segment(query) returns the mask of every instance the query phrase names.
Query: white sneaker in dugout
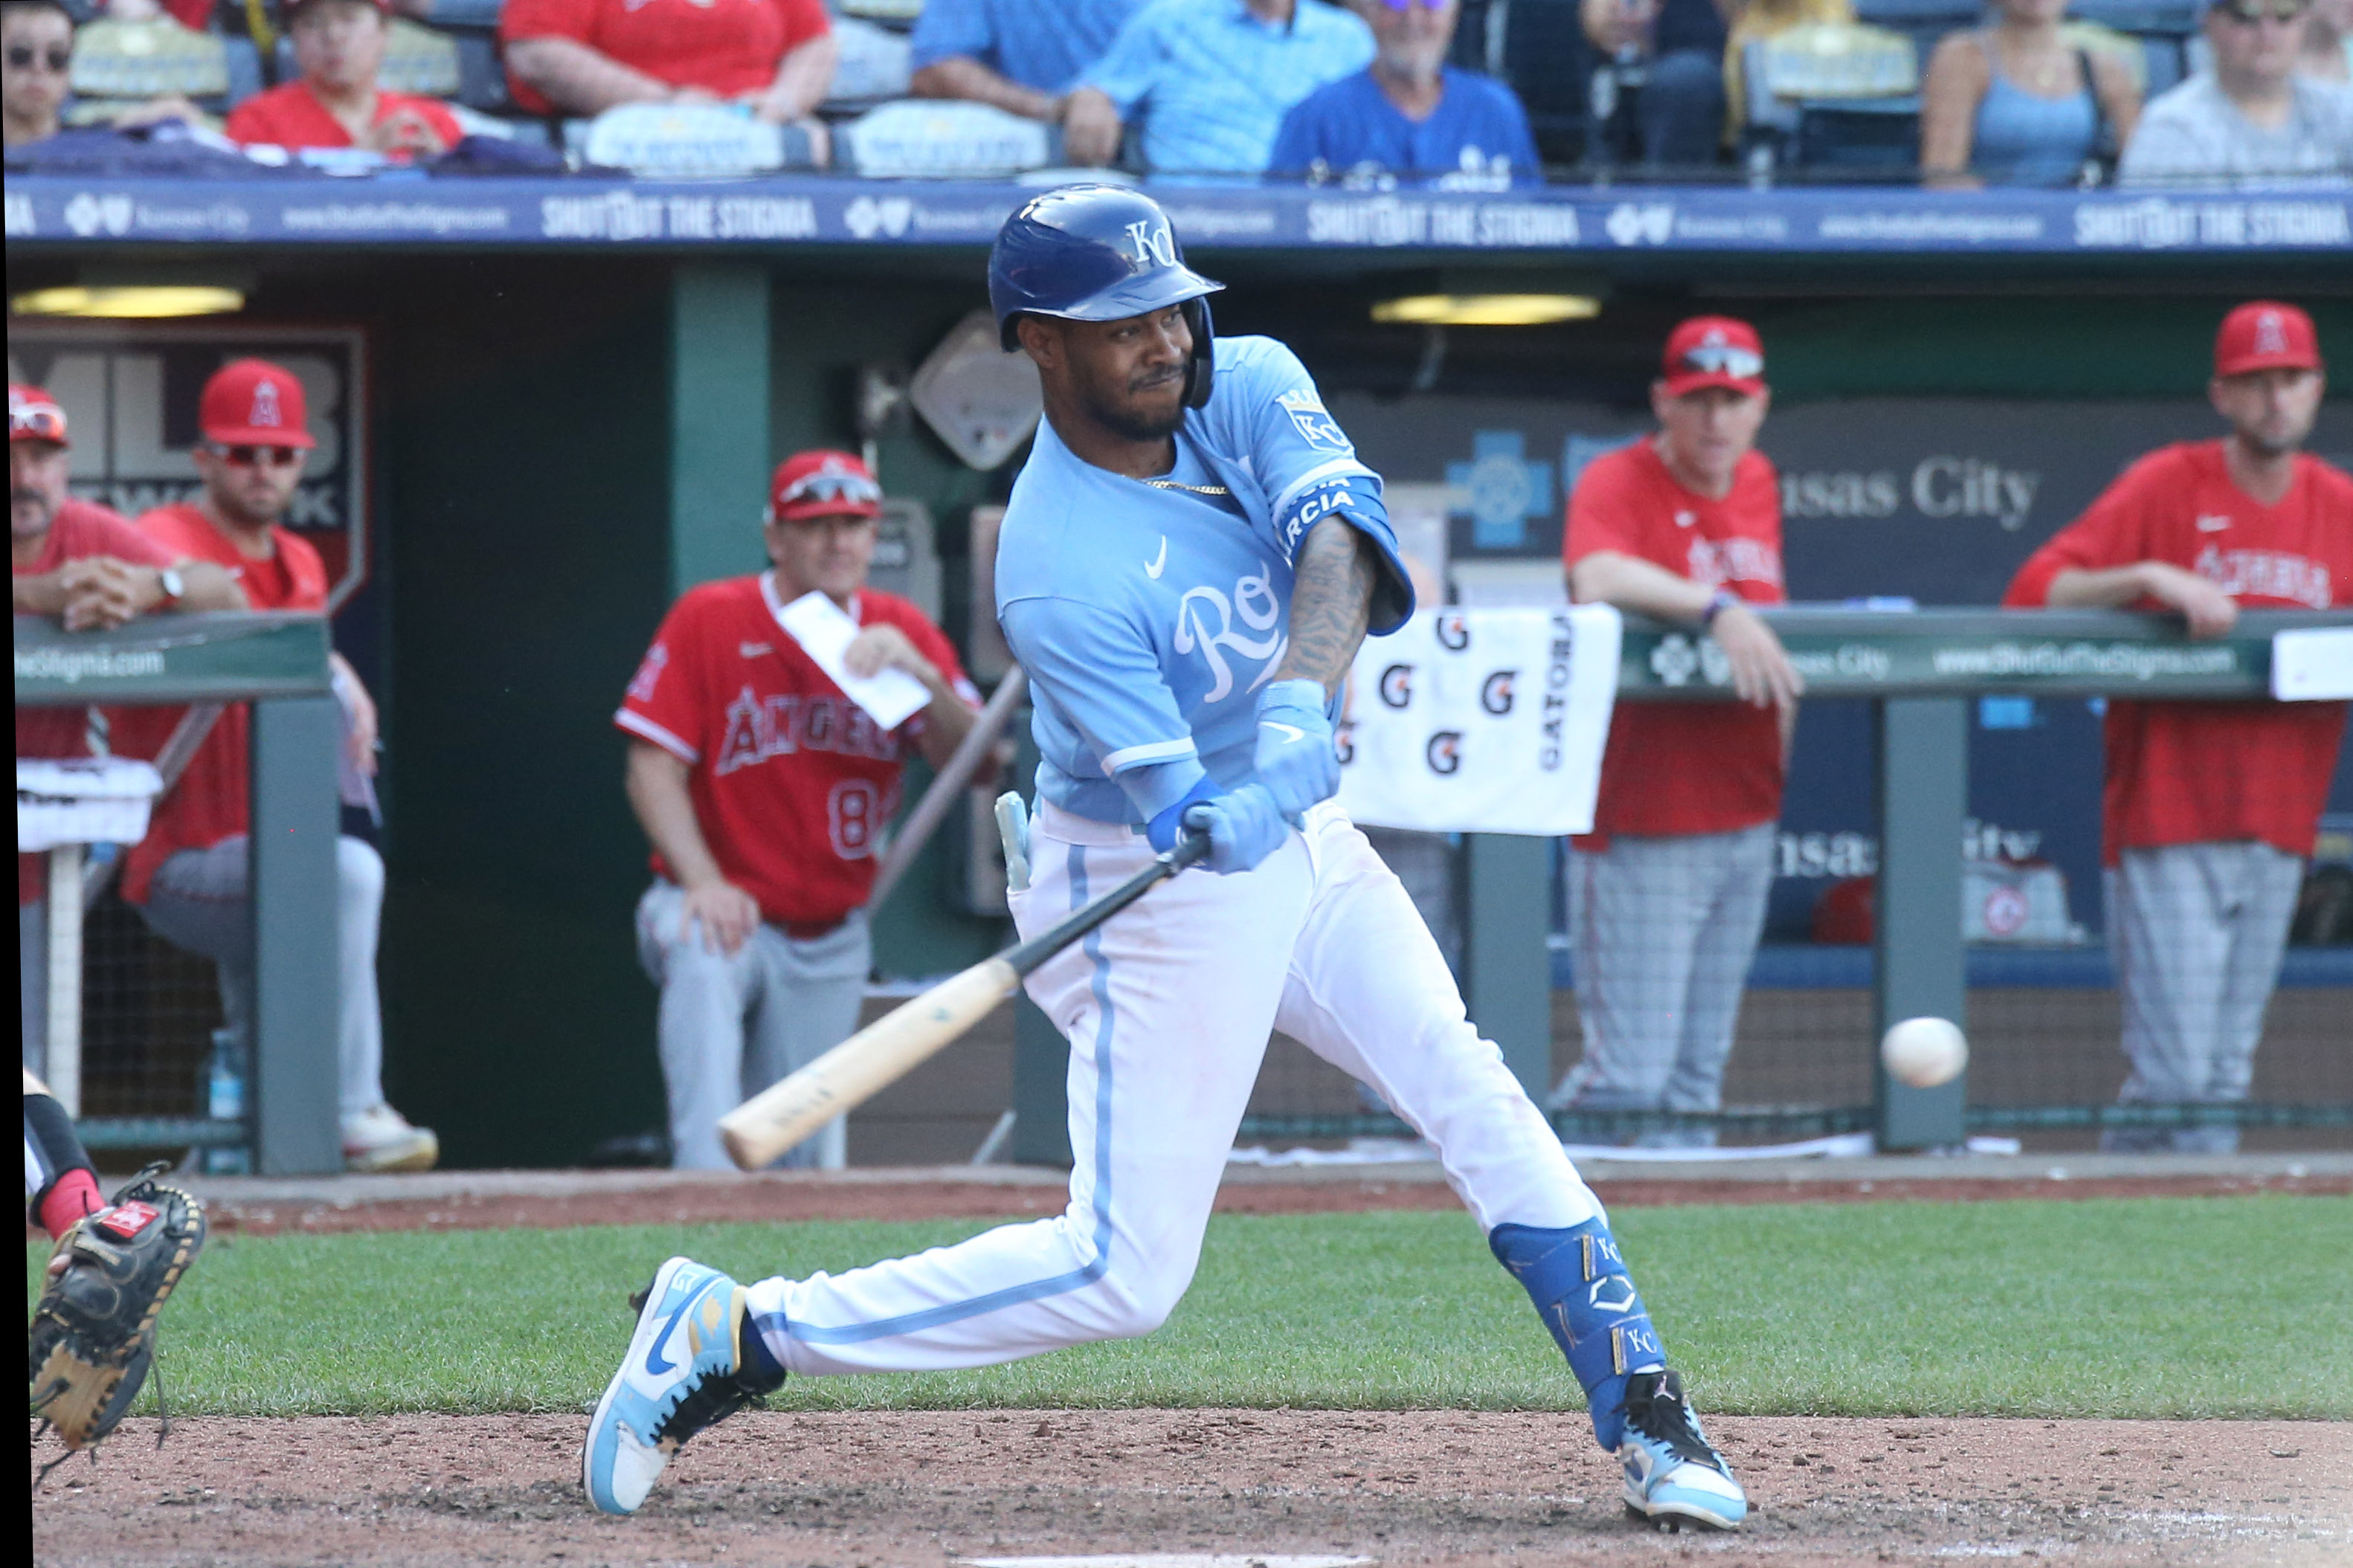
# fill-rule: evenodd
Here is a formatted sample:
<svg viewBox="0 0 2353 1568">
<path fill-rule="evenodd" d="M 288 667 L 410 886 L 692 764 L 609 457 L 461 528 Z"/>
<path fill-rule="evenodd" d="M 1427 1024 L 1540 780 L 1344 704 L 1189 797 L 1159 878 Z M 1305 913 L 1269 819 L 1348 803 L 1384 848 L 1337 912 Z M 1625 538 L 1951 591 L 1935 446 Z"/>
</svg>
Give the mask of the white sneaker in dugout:
<svg viewBox="0 0 2353 1568">
<path fill-rule="evenodd" d="M 373 1173 L 418 1172 L 432 1169 L 438 1158 L 438 1141 L 432 1130 L 415 1127 L 389 1105 L 380 1103 L 366 1111 L 341 1118 L 341 1137 L 347 1171 Z"/>
</svg>

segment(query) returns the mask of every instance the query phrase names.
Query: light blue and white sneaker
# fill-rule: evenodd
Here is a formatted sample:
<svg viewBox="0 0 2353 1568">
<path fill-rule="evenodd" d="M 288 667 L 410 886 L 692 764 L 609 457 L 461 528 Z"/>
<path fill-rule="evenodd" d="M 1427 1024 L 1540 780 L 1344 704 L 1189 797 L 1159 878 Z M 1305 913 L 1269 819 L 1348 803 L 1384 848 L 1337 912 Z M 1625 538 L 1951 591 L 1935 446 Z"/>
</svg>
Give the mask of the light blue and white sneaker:
<svg viewBox="0 0 2353 1568">
<path fill-rule="evenodd" d="M 644 1293 L 630 1298 L 639 1316 L 625 1358 L 595 1409 L 583 1449 L 583 1479 L 589 1500 L 599 1511 L 625 1516 L 638 1509 L 676 1449 L 697 1433 L 782 1384 L 782 1373 L 765 1373 L 744 1364 L 739 1338 L 744 1325 L 746 1290 L 731 1278 L 681 1256 L 664 1263 Z"/>
<path fill-rule="evenodd" d="M 1617 1454 L 1625 1475 L 1624 1497 L 1628 1511 L 1663 1531 L 1678 1531 L 1688 1522 L 1720 1530 L 1737 1529 L 1748 1512 L 1745 1492 L 1721 1455 L 1712 1447 L 1685 1400 L 1679 1373 L 1671 1370 L 1630 1375 L 1625 1394 L 1626 1426 Z"/>
</svg>

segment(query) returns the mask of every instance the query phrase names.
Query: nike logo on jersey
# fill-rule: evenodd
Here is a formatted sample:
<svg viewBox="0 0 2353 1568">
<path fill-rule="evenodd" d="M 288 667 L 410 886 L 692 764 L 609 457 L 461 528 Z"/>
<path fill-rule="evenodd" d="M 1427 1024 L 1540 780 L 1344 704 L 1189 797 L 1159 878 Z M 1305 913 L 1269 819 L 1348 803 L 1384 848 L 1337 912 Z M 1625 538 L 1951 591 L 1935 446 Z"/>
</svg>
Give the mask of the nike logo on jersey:
<svg viewBox="0 0 2353 1568">
<path fill-rule="evenodd" d="M 1260 727 L 1275 731 L 1284 737 L 1286 744 L 1297 742 L 1305 737 L 1305 731 L 1301 728 L 1279 721 L 1261 720 Z"/>
<path fill-rule="evenodd" d="M 1145 568 L 1148 577 L 1156 581 L 1163 575 L 1167 557 L 1167 541 L 1165 533 L 1161 540 L 1159 552 L 1155 559 L 1146 563 Z"/>
<path fill-rule="evenodd" d="M 772 650 L 771 645 L 762 642 L 746 642 L 739 643 L 739 653 L 742 658 L 748 659 L 768 655 Z"/>
<path fill-rule="evenodd" d="M 2196 521 L 2196 527 L 2200 531 L 2213 532 L 2226 530 L 2232 525 L 2232 520 L 2229 515 L 2200 515 Z"/>
</svg>

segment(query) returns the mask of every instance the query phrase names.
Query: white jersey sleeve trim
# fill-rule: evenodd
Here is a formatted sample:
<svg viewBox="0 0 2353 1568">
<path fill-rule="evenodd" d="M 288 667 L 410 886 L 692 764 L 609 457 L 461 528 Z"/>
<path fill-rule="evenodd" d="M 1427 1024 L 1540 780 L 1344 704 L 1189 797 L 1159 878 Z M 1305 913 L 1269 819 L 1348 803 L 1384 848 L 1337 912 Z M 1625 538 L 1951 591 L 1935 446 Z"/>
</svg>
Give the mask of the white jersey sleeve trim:
<svg viewBox="0 0 2353 1568">
<path fill-rule="evenodd" d="M 1377 479 L 1375 471 L 1355 458 L 1338 458 L 1318 465 L 1297 478 L 1276 497 L 1270 509 L 1271 517 L 1280 519 L 1289 506 L 1307 489 L 1314 485 L 1342 474 L 1358 474 Z"/>
<path fill-rule="evenodd" d="M 626 708 L 616 711 L 615 723 L 674 754 L 691 765 L 700 763 L 700 753 L 696 749 L 657 723 Z"/>
<path fill-rule="evenodd" d="M 1192 738 L 1187 737 L 1125 748 L 1111 752 L 1101 760 L 1105 774 L 1114 774 L 1128 768 L 1150 764 L 1157 764 L 1195 756 L 1198 749 Z"/>
</svg>

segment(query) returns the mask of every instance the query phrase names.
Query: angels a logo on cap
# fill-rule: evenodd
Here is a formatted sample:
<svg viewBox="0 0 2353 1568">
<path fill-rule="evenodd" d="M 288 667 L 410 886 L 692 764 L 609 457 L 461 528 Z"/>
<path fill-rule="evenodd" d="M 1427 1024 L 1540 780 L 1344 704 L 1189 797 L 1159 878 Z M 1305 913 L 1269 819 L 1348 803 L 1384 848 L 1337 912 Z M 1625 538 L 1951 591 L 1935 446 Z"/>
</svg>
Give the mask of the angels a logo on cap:
<svg viewBox="0 0 2353 1568">
<path fill-rule="evenodd" d="M 282 426 L 279 391 L 273 380 L 266 377 L 257 383 L 248 424 L 255 426 L 274 428 Z"/>
<path fill-rule="evenodd" d="M 2283 354 L 2288 352 L 2284 325 L 2280 313 L 2266 310 L 2259 314 L 2253 353 L 2260 354 Z"/>
</svg>

